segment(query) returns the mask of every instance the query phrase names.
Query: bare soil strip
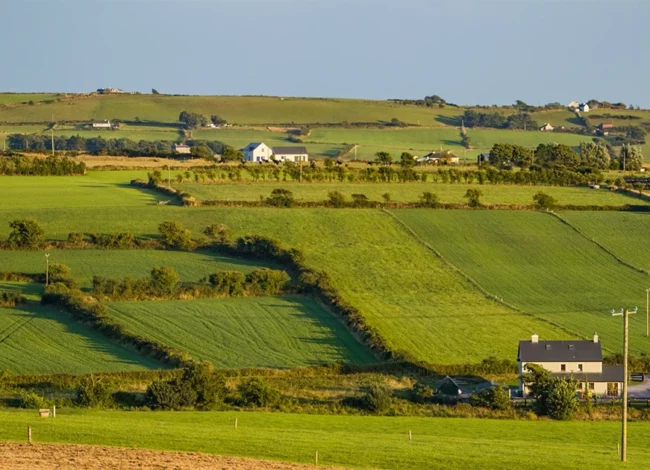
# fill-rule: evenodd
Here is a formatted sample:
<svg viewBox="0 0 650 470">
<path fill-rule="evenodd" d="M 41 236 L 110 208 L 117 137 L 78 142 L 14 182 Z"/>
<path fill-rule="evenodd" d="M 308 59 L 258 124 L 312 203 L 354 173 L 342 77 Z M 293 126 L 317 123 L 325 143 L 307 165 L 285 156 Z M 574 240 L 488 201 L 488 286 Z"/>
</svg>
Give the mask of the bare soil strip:
<svg viewBox="0 0 650 470">
<path fill-rule="evenodd" d="M 185 470 L 311 470 L 317 467 L 242 458 L 190 453 L 78 445 L 42 444 L 0 443 L 0 467 L 4 470 L 98 470 L 102 469 L 141 470 L 161 470 L 166 469 Z"/>
</svg>

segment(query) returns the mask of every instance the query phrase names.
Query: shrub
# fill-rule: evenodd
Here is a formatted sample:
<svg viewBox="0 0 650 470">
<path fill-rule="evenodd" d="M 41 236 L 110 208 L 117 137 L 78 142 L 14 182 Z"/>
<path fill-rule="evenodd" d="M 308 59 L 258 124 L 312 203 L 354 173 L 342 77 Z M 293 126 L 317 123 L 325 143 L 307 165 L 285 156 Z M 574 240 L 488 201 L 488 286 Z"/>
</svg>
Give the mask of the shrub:
<svg viewBox="0 0 650 470">
<path fill-rule="evenodd" d="M 279 393 L 275 389 L 271 388 L 269 384 L 261 378 L 254 377 L 240 383 L 238 386 L 238 390 L 240 397 L 240 401 L 243 406 L 266 407 L 271 406 L 277 402 L 279 398 Z"/>
<path fill-rule="evenodd" d="M 237 271 L 225 271 L 212 274 L 209 277 L 209 282 L 218 293 L 225 296 L 234 297 L 243 295 L 244 291 L 244 284 L 246 280 L 246 276 L 242 273 Z"/>
<path fill-rule="evenodd" d="M 192 363 L 185 368 L 183 374 L 182 381 L 190 386 L 192 390 L 196 393 L 196 399 L 195 406 L 200 409 L 211 409 L 218 403 L 222 402 L 227 390 L 225 380 L 223 376 L 215 371 L 214 366 L 209 362 L 196 362 Z"/>
<path fill-rule="evenodd" d="M 246 276 L 246 286 L 247 290 L 250 295 L 276 295 L 282 293 L 290 279 L 289 275 L 285 271 L 273 270 L 266 268 L 254 270 Z"/>
<path fill-rule="evenodd" d="M 435 393 L 433 388 L 427 385 L 417 382 L 411 391 L 412 400 L 418 403 L 423 403 L 430 402 L 433 398 Z"/>
<path fill-rule="evenodd" d="M 387 192 L 382 194 L 382 198 L 385 203 L 387 203 L 391 201 L 391 197 L 390 193 Z"/>
<path fill-rule="evenodd" d="M 27 409 L 38 409 L 47 408 L 49 404 L 44 398 L 34 392 L 30 391 L 26 391 L 19 397 L 19 407 Z"/>
<path fill-rule="evenodd" d="M 551 196 L 545 193 L 540 191 L 533 196 L 533 199 L 537 208 L 544 210 L 549 210 L 557 205 L 557 201 Z"/>
<path fill-rule="evenodd" d="M 507 391 L 502 387 L 498 386 L 484 389 L 470 396 L 470 405 L 475 406 L 489 408 L 493 410 L 506 410 L 510 408 L 510 399 Z"/>
<path fill-rule="evenodd" d="M 345 196 L 341 193 L 337 191 L 332 191 L 328 193 L 328 201 L 329 205 L 333 207 L 340 208 L 345 206 Z"/>
<path fill-rule="evenodd" d="M 439 204 L 439 198 L 436 194 L 429 192 L 423 192 L 420 197 L 420 202 L 422 206 L 429 207 L 437 207 Z"/>
<path fill-rule="evenodd" d="M 68 243 L 75 245 L 81 245 L 84 241 L 84 236 L 83 232 L 70 232 L 68 235 L 67 239 Z"/>
<path fill-rule="evenodd" d="M 171 247 L 184 249 L 188 249 L 192 247 L 191 231 L 184 228 L 180 223 L 172 221 L 165 221 L 159 225 L 158 230 L 162 236 L 165 244 Z"/>
<path fill-rule="evenodd" d="M 197 399 L 197 393 L 191 386 L 189 382 L 185 382 L 178 377 L 168 381 L 162 380 L 153 382 L 147 389 L 146 394 L 146 404 L 153 409 L 170 410 L 176 410 L 195 406 Z"/>
<path fill-rule="evenodd" d="M 220 244 L 228 244 L 231 242 L 232 238 L 231 230 L 227 226 L 223 224 L 212 224 L 204 229 L 203 233 Z"/>
<path fill-rule="evenodd" d="M 61 282 L 69 279 L 70 269 L 67 265 L 63 264 L 50 264 L 49 267 L 49 282 L 55 283 L 56 282 Z"/>
<path fill-rule="evenodd" d="M 286 207 L 284 208 L 292 207 L 295 201 L 292 192 L 288 190 L 280 188 L 277 188 L 272 190 L 270 197 L 266 199 L 266 204 L 277 207 Z"/>
<path fill-rule="evenodd" d="M 471 188 L 472 189 L 468 189 L 464 197 L 468 200 L 468 205 L 471 207 L 479 207 L 481 206 L 480 197 L 482 196 L 482 192 L 480 190 Z"/>
<path fill-rule="evenodd" d="M 546 400 L 546 404 L 548 409 L 548 415 L 552 418 L 558 420 L 569 420 L 574 416 L 578 409 L 579 404 L 575 393 L 577 382 L 575 379 L 560 379 L 553 380 L 551 389 Z"/>
<path fill-rule="evenodd" d="M 150 286 L 155 293 L 163 295 L 170 295 L 175 291 L 180 279 L 178 273 L 171 267 L 157 266 L 151 271 Z"/>
<path fill-rule="evenodd" d="M 27 299 L 19 292 L 10 291 L 6 292 L 0 292 L 0 307 L 14 307 L 23 304 L 27 303 Z"/>
<path fill-rule="evenodd" d="M 9 225 L 12 230 L 9 235 L 8 240 L 9 246 L 13 248 L 26 248 L 31 249 L 36 248 L 44 241 L 44 230 L 35 219 L 23 219 L 21 220 L 14 220 Z"/>
<path fill-rule="evenodd" d="M 368 409 L 378 413 L 382 413 L 388 410 L 392 402 L 392 390 L 386 384 L 380 383 L 376 383 L 371 385 L 366 395 L 366 404 Z"/>
<path fill-rule="evenodd" d="M 102 380 L 91 375 L 91 376 L 83 379 L 77 389 L 77 402 L 83 406 L 97 408 L 106 408 L 111 406 L 114 404 L 112 392 L 110 384 Z"/>
<path fill-rule="evenodd" d="M 364 194 L 352 194 L 353 204 L 356 207 L 366 207 L 369 205 L 369 201 L 368 197 Z"/>
</svg>

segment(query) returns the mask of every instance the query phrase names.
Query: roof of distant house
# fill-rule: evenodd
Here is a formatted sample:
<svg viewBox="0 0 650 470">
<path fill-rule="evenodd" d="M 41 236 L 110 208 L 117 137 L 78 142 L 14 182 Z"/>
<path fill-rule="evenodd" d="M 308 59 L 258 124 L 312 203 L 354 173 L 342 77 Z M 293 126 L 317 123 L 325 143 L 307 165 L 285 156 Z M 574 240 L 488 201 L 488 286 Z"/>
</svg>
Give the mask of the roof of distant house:
<svg viewBox="0 0 650 470">
<path fill-rule="evenodd" d="M 95 124 L 108 124 L 111 122 L 108 120 L 93 120 L 92 123 Z"/>
<path fill-rule="evenodd" d="M 519 342 L 519 347 L 518 360 L 522 362 L 555 362 L 568 361 L 602 362 L 602 347 L 600 342 L 586 341 L 582 340 L 576 341 L 539 341 L 535 343 L 529 340 Z"/>
<path fill-rule="evenodd" d="M 260 142 L 250 142 L 245 148 L 245 150 L 249 150 L 250 151 L 254 150 L 263 144 Z"/>
<path fill-rule="evenodd" d="M 272 150 L 275 155 L 302 155 L 308 153 L 306 147 L 302 146 L 295 147 L 273 147 Z"/>
</svg>

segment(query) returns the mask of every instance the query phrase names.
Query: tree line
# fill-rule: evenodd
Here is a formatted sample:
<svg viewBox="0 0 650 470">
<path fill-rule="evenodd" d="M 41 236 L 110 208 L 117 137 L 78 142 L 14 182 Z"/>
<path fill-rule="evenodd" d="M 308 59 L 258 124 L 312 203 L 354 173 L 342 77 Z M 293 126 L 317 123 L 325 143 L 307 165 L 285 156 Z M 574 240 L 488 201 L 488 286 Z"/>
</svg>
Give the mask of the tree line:
<svg viewBox="0 0 650 470">
<path fill-rule="evenodd" d="M 48 176 L 57 176 L 84 175 L 86 172 L 86 166 L 84 162 L 76 162 L 66 157 L 51 156 L 46 158 L 30 158 L 18 155 L 10 155 L 6 157 L 0 157 L 0 175 L 10 176 L 17 175 Z"/>
</svg>

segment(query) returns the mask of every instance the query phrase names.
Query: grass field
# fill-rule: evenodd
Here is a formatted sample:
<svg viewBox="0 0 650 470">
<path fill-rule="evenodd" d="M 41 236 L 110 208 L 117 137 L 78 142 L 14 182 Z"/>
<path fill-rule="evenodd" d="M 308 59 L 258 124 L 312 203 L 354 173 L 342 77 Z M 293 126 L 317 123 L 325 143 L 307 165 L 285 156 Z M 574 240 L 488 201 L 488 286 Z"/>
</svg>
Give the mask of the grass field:
<svg viewBox="0 0 650 470">
<path fill-rule="evenodd" d="M 342 192 L 350 201 L 352 194 L 365 194 L 370 200 L 381 201 L 383 194 L 389 193 L 393 201 L 409 202 L 418 201 L 423 191 L 431 192 L 439 196 L 441 202 L 448 203 L 466 202 L 464 195 L 469 188 L 479 189 L 483 194 L 482 199 L 484 203 L 505 204 L 532 204 L 534 195 L 541 190 L 557 199 L 559 204 L 598 205 L 648 204 L 644 200 L 607 190 L 594 190 L 586 188 L 566 187 L 525 186 L 429 183 L 411 183 L 407 184 L 385 183 L 298 183 L 294 182 L 220 183 L 199 183 L 185 182 L 180 184 L 173 183 L 173 186 L 189 193 L 199 200 L 246 201 L 259 200 L 260 196 L 268 197 L 273 189 L 278 188 L 290 189 L 298 201 L 327 201 L 327 194 L 332 191 Z"/>
<path fill-rule="evenodd" d="M 80 282 L 83 287 L 90 287 L 93 275 L 120 279 L 129 276 L 136 278 L 148 277 L 154 266 L 168 266 L 174 268 L 184 282 L 195 282 L 207 275 L 220 271 L 229 270 L 249 272 L 258 267 L 278 267 L 273 264 L 254 260 L 243 260 L 208 252 L 184 252 L 164 250 L 90 250 L 57 250 L 50 252 L 49 262 L 68 265 L 71 269 L 71 276 Z M 0 272 L 44 273 L 45 269 L 44 253 L 40 251 L 0 251 Z"/>
<path fill-rule="evenodd" d="M 406 122 L 434 125 L 438 116 L 455 116 L 462 114 L 462 110 L 455 108 L 431 108 L 399 105 L 385 101 L 376 101 L 337 99 L 263 97 L 211 96 L 119 95 L 99 95 L 58 103 L 0 109 L 0 121 L 15 122 L 49 122 L 53 113 L 57 120 L 80 121 L 99 119 L 112 119 L 133 120 L 137 117 L 144 121 L 176 122 L 181 111 L 190 111 L 207 115 L 218 114 L 229 122 L 237 124 L 296 123 L 324 123 L 389 121 L 394 117 Z"/>
<path fill-rule="evenodd" d="M 31 302 L 18 308 L 0 308 L 0 369 L 16 374 L 51 374 L 58 373 L 81 374 L 96 372 L 125 371 L 165 367 L 159 363 L 141 356 L 107 340 L 103 335 L 94 332 L 69 319 L 63 314 L 42 306 L 35 302 Z M 8 288 L 3 282 L 0 288 Z"/>
<path fill-rule="evenodd" d="M 175 141 L 179 140 L 179 133 L 175 130 L 167 127 L 163 127 L 156 129 L 140 129 L 136 127 L 135 128 L 108 130 L 86 129 L 76 129 L 72 128 L 64 129 L 54 129 L 54 136 L 62 136 L 68 137 L 77 135 L 86 138 L 101 137 L 105 139 L 118 139 L 125 138 L 137 142 L 141 140 L 150 141 L 160 140 Z"/>
<path fill-rule="evenodd" d="M 393 212 L 408 225 L 424 240 L 490 292 L 497 295 L 507 302 L 529 313 L 565 328 L 575 336 L 590 338 L 595 331 L 600 335 L 605 351 L 621 351 L 621 322 L 610 315 L 608 310 L 614 307 L 638 305 L 645 299 L 644 290 L 650 282 L 650 277 L 621 264 L 589 240 L 582 237 L 550 215 L 531 212 L 442 211 L 402 210 Z M 650 343 L 641 333 L 643 320 L 640 315 L 631 319 L 630 351 L 637 354 L 650 352 Z"/>
<path fill-rule="evenodd" d="M 0 411 L 0 440 L 25 441 L 25 428 L 31 424 L 34 442 L 52 442 L 160 449 L 245 456 L 263 459 L 313 463 L 314 451 L 319 450 L 319 465 L 369 469 L 470 469 L 498 470 L 506 468 L 547 469 L 620 468 L 645 469 L 650 456 L 650 435 L 648 423 L 630 423 L 628 463 L 624 465 L 618 461 L 616 446 L 621 426 L 615 422 L 583 422 L 521 421 L 477 419 L 298 415 L 277 413 L 193 412 L 132 412 L 57 410 L 57 419 L 39 419 L 34 410 Z M 233 431 L 234 418 L 238 418 L 238 430 Z M 413 441 L 408 440 L 409 429 L 413 435 Z"/>
<path fill-rule="evenodd" d="M 145 302 L 119 302 L 110 304 L 110 314 L 126 326 L 128 330 L 187 352 L 195 359 L 208 360 L 222 368 L 266 367 L 275 368 L 287 368 L 337 362 L 359 364 L 373 363 L 377 362 L 368 349 L 357 341 L 339 320 L 313 300 L 306 297 L 293 297 L 243 298 L 212 300 Z"/>
<path fill-rule="evenodd" d="M 60 94 L 52 93 L 0 93 L 0 105 L 10 105 L 14 104 L 27 103 L 30 101 L 37 102 L 55 99 L 60 97 Z"/>
</svg>

